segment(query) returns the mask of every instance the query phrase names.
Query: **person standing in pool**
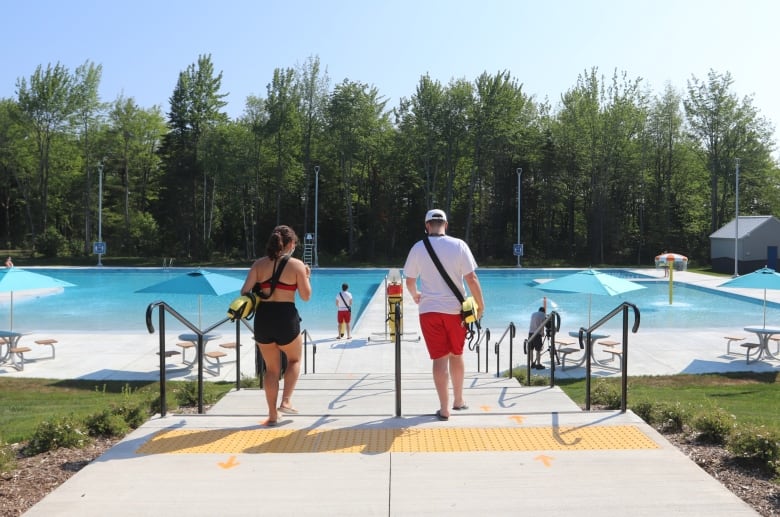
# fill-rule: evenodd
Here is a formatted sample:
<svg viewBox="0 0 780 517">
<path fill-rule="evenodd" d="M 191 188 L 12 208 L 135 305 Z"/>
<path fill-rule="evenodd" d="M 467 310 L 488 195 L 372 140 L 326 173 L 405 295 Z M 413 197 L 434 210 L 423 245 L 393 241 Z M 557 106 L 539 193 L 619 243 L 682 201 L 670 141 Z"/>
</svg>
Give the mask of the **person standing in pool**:
<svg viewBox="0 0 780 517">
<path fill-rule="evenodd" d="M 248 273 L 241 291 L 244 296 L 251 292 L 262 298 L 255 312 L 254 337 L 266 366 L 266 373 L 263 383 L 268 409 L 268 418 L 264 424 L 271 427 L 278 423 L 279 413 L 294 414 L 298 412 L 292 404 L 291 400 L 299 375 L 303 343 L 300 327 L 301 320 L 295 304 L 295 291 L 304 302 L 311 298 L 310 267 L 292 256 L 298 241 L 297 235 L 289 226 L 281 225 L 274 228 L 267 243 L 265 256 L 255 261 Z M 277 407 L 282 352 L 286 355 L 287 363 L 284 373 L 284 384 L 281 402 Z"/>
</svg>

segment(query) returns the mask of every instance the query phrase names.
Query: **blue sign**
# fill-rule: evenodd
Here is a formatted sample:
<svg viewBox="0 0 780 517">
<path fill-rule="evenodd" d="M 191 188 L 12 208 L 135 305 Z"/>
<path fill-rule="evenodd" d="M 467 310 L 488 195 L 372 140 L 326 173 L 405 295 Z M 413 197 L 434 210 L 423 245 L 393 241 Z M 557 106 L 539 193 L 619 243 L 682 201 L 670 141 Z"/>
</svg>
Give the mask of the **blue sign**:
<svg viewBox="0 0 780 517">
<path fill-rule="evenodd" d="M 95 254 L 102 255 L 106 253 L 106 243 L 104 242 L 94 242 L 93 245 L 93 254 Z"/>
<path fill-rule="evenodd" d="M 524 248 L 522 243 L 518 243 L 520 244 L 514 244 L 513 248 L 513 252 L 514 256 L 522 257 L 524 253 Z"/>
</svg>

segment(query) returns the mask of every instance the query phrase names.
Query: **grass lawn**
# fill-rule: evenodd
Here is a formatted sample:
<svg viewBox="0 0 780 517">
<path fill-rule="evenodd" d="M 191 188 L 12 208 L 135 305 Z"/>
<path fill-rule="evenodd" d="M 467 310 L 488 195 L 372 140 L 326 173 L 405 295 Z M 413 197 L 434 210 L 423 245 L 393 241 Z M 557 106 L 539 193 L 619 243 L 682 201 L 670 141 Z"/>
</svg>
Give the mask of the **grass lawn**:
<svg viewBox="0 0 780 517">
<path fill-rule="evenodd" d="M 146 404 L 150 409 L 159 397 L 159 382 L 99 381 L 34 379 L 0 378 L 0 440 L 10 443 L 29 440 L 41 422 L 61 417 L 70 416 L 80 420 L 114 406 L 125 404 Z M 176 407 L 182 393 L 188 393 L 193 390 L 186 389 L 196 383 L 176 381 L 167 381 L 166 386 L 166 398 L 169 409 Z M 221 397 L 235 385 L 231 383 L 204 383 L 204 397 Z"/>
<path fill-rule="evenodd" d="M 655 376 L 630 377 L 628 387 L 628 407 L 641 402 L 677 402 L 693 411 L 720 408 L 735 416 L 737 423 L 762 425 L 780 432 L 780 372 L 760 373 L 747 373 L 692 375 Z M 559 381 L 558 384 L 569 397 L 579 404 L 584 406 L 585 398 L 585 379 Z M 606 382 L 613 384 L 619 391 L 620 379 L 598 379 L 598 382 Z M 591 397 L 597 381 L 591 381 Z"/>
<path fill-rule="evenodd" d="M 68 416 L 81 419 L 116 405 L 136 403 L 144 403 L 151 407 L 159 395 L 159 384 L 155 382 L 95 381 L 0 378 L 0 439 L 10 443 L 28 440 L 42 421 Z M 734 415 L 737 423 L 761 425 L 780 432 L 780 372 L 766 373 L 718 374 L 629 377 L 628 406 L 642 402 L 677 402 L 694 412 L 718 407 Z M 190 399 L 195 383 L 168 381 L 167 400 L 170 408 L 186 404 L 187 395 L 183 403 L 181 395 L 189 392 Z M 585 405 L 585 379 L 558 381 L 559 385 L 567 395 L 580 405 Z M 233 387 L 233 383 L 204 383 L 205 398 L 218 399 Z M 599 381 L 609 383 L 619 390 L 619 379 L 597 379 L 592 384 L 592 390 Z"/>
</svg>

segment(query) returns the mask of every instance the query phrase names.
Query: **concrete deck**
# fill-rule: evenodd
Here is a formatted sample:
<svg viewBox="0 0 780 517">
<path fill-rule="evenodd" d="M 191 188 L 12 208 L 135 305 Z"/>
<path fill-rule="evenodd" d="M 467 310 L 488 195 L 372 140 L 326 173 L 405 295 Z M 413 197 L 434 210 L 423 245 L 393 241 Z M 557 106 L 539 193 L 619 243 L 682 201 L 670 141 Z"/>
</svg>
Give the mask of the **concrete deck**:
<svg viewBox="0 0 780 517">
<path fill-rule="evenodd" d="M 284 417 L 275 428 L 263 427 L 266 411 L 263 393 L 255 389 L 234 390 L 203 415 L 172 415 L 151 419 L 32 508 L 26 516 L 130 516 L 160 513 L 191 516 L 228 514 L 237 515 L 511 515 L 543 512 L 554 515 L 614 515 L 653 516 L 661 514 L 727 516 L 757 514 L 634 414 L 609 411 L 584 412 L 557 388 L 524 386 L 485 370 L 485 347 L 479 360 L 473 351 L 467 357 L 466 401 L 470 409 L 456 412 L 444 423 L 433 416 L 438 404 L 423 341 L 419 340 L 416 307 L 407 297 L 404 301 L 401 392 L 396 391 L 394 344 L 384 338 L 384 293 L 378 293 L 356 326 L 350 341 L 315 335 L 307 360 L 308 373 L 301 375 L 293 401 L 301 413 Z M 50 336 L 59 340 L 56 359 L 43 359 L 49 348 L 34 345 L 24 372 L 0 368 L 0 376 L 133 380 L 158 378 L 158 335 L 25 335 L 25 343 Z M 684 335 L 640 332 L 630 338 L 629 374 L 701 373 L 707 371 L 778 371 L 778 360 L 745 364 L 744 356 L 726 355 L 722 332 L 697 331 Z M 254 349 L 246 345 L 242 351 L 242 373 L 254 374 Z M 219 375 L 205 375 L 209 379 L 236 380 L 235 366 L 227 362 Z M 184 369 L 167 377 L 193 379 L 193 370 Z M 556 372 L 556 376 L 582 376 L 582 368 Z M 594 369 L 594 375 L 616 375 L 612 371 Z M 490 371 L 495 367 L 495 354 L 489 356 Z M 508 358 L 501 357 L 502 370 L 508 367 Z M 174 356 L 168 366 L 179 367 Z M 516 352 L 517 364 L 525 358 Z"/>
</svg>

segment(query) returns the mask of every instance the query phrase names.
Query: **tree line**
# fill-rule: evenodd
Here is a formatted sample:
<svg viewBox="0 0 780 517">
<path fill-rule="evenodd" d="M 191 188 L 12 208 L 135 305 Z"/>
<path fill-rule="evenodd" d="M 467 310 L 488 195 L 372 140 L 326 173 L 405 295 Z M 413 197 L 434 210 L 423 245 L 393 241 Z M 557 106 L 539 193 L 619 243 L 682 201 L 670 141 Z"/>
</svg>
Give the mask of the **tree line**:
<svg viewBox="0 0 780 517">
<path fill-rule="evenodd" d="M 506 71 L 442 83 L 423 74 L 412 93 L 391 107 L 375 86 L 346 78 L 333 86 L 318 57 L 310 57 L 300 66 L 275 70 L 264 97 L 248 96 L 242 115 L 232 120 L 226 113 L 221 74 L 206 54 L 180 72 L 164 115 L 161 106 L 143 107 L 124 95 L 105 103 L 98 94 L 103 66 L 88 61 L 72 71 L 60 64 L 37 67 L 31 76 L 17 79 L 15 97 L 0 100 L 0 232 L 6 248 L 29 248 L 50 257 L 89 255 L 96 240 L 106 241 L 108 256 L 179 257 L 191 260 L 250 259 L 263 254 L 267 236 L 276 224 L 290 224 L 300 236 L 317 233 L 320 265 L 398 264 L 423 231 L 423 213 L 434 206 L 447 211 L 451 233 L 467 240 L 481 264 L 514 265 L 513 244 L 524 243 L 524 264 L 649 264 L 660 251 L 678 251 L 705 265 L 709 260 L 709 234 L 735 216 L 736 160 L 739 164 L 740 215 L 780 213 L 780 171 L 773 157 L 772 126 L 753 104 L 752 97 L 737 98 L 730 73 L 710 71 L 705 79 L 691 76 L 683 93 L 668 86 L 660 93 L 650 91 L 641 80 L 617 71 L 607 78 L 596 69 L 585 70 L 555 104 L 527 95 L 520 80 Z"/>
</svg>

